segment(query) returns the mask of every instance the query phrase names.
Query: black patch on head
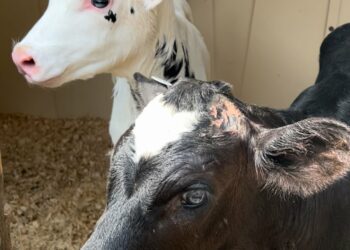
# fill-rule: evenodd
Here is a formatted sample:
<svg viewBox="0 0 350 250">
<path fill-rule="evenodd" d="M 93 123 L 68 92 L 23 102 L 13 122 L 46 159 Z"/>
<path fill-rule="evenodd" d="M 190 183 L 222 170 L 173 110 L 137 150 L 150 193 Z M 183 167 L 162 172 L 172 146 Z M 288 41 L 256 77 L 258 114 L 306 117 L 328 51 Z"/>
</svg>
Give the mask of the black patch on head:
<svg viewBox="0 0 350 250">
<path fill-rule="evenodd" d="M 345 24 L 333 30 L 324 40 L 321 46 L 320 53 L 322 58 L 323 54 L 324 55 L 329 53 L 333 51 L 333 50 L 340 49 L 344 43 L 348 43 L 350 39 L 350 24 Z"/>
<path fill-rule="evenodd" d="M 165 94 L 164 98 L 164 102 L 174 106 L 180 111 L 195 111 L 193 110 L 205 111 L 208 105 L 212 100 L 214 95 L 219 94 L 224 96 L 232 100 L 233 98 L 230 86 L 226 83 L 218 81 L 212 82 L 206 82 L 193 79 L 182 81 L 176 84 Z"/>
<path fill-rule="evenodd" d="M 297 111 L 302 111 L 305 117 L 322 117 L 335 118 L 344 122 L 350 125 L 349 113 L 350 115 L 350 104 L 349 106 L 350 95 L 350 24 L 348 23 L 337 28 L 326 37 L 321 45 L 320 54 L 320 69 L 315 84 L 304 90 L 294 101 L 291 106 L 290 110 Z"/>
<path fill-rule="evenodd" d="M 134 7 L 131 7 L 130 12 L 132 14 L 136 13 L 135 12 Z"/>
<path fill-rule="evenodd" d="M 346 73 L 350 72 L 350 24 L 346 24 L 337 28 L 328 35 L 324 40 L 321 46 L 320 51 L 320 71 L 316 81 L 316 84 L 322 80 L 329 76 L 337 70 Z"/>
<path fill-rule="evenodd" d="M 117 21 L 117 15 L 115 12 L 114 14 L 112 10 L 109 10 L 108 14 L 104 17 L 106 20 L 111 22 L 114 23 Z"/>
</svg>

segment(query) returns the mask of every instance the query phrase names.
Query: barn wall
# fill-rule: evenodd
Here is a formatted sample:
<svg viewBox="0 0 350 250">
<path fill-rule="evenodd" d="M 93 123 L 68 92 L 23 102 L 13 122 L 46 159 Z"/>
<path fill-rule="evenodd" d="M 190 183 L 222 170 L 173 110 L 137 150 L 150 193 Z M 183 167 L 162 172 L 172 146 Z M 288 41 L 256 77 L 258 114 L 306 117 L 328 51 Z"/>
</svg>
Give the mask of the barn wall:
<svg viewBox="0 0 350 250">
<path fill-rule="evenodd" d="M 237 96 L 248 102 L 275 107 L 287 107 L 299 92 L 313 82 L 316 76 L 318 68 L 318 53 L 319 47 L 330 26 L 337 26 L 350 20 L 350 0 L 221 0 L 188 0 L 193 9 L 196 24 L 202 32 L 211 53 L 212 71 L 211 79 L 221 79 L 233 84 Z M 15 4 L 10 1 L 0 1 L 0 23 L 2 33 L 0 43 L 0 113 L 7 112 L 24 113 L 50 117 L 61 117 L 96 116 L 108 118 L 111 110 L 111 101 L 112 85 L 110 76 L 101 76 L 88 81 L 78 81 L 54 90 L 29 87 L 17 72 L 10 59 L 10 54 L 13 38 L 17 39 L 23 36 L 40 16 L 48 0 L 38 0 L 26 1 L 22 0 Z"/>
<path fill-rule="evenodd" d="M 329 26 L 337 26 L 350 20 L 350 0 L 267 0 L 189 0 L 194 12 L 195 20 L 202 31 L 211 51 L 213 78 L 227 81 L 233 84 L 237 96 L 248 102 L 280 108 L 287 107 L 299 92 L 314 82 L 318 69 L 318 61 L 319 47 L 323 39 L 327 35 Z"/>
</svg>

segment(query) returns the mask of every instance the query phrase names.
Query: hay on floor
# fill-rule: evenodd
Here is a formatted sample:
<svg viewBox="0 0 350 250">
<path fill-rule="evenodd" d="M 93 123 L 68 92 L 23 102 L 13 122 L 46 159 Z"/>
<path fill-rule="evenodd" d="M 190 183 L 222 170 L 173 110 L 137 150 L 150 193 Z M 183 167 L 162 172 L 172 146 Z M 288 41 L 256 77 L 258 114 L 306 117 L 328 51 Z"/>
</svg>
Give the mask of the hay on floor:
<svg viewBox="0 0 350 250">
<path fill-rule="evenodd" d="M 5 177 L 5 193 L 6 197 L 5 212 L 9 216 L 13 249 L 79 249 L 90 234 L 96 221 L 104 209 L 106 180 L 109 160 L 107 154 L 111 147 L 108 132 L 108 123 L 99 119 L 45 119 L 26 116 L 0 115 L 0 149 L 2 154 Z"/>
</svg>

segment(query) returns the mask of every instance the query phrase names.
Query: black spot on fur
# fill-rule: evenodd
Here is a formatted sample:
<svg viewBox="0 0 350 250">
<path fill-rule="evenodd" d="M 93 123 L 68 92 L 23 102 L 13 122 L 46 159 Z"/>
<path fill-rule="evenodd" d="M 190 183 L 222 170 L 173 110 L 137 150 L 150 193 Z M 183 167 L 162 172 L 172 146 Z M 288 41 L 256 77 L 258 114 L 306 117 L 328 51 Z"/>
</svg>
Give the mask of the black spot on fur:
<svg viewBox="0 0 350 250">
<path fill-rule="evenodd" d="M 188 50 L 187 49 L 184 44 L 181 44 L 181 49 L 179 54 L 177 41 L 174 41 L 171 53 L 169 53 L 167 43 L 165 38 L 163 42 L 158 41 L 156 47 L 155 57 L 160 58 L 164 57 L 162 65 L 164 68 L 163 75 L 166 80 L 173 84 L 177 82 L 180 77 L 192 78 L 193 79 L 195 78 L 195 74 L 191 70 Z"/>
<path fill-rule="evenodd" d="M 135 10 L 134 7 L 131 7 L 130 12 L 131 14 L 135 14 Z"/>
<path fill-rule="evenodd" d="M 170 58 L 166 59 L 162 65 L 164 67 L 164 71 L 163 74 L 166 79 L 172 79 L 177 77 L 181 71 L 181 70 L 183 66 L 183 59 L 177 60 L 177 45 L 176 40 L 173 45 L 172 53 L 171 54 Z"/>
<path fill-rule="evenodd" d="M 165 49 L 167 44 L 165 40 L 163 41 L 165 42 L 160 43 L 160 41 L 157 42 L 156 49 L 155 57 L 157 58 L 165 55 Z"/>
<path fill-rule="evenodd" d="M 109 10 L 108 14 L 104 17 L 107 21 L 112 21 L 110 22 L 115 23 L 117 20 L 117 15 L 115 12 L 114 14 L 112 10 Z"/>
<path fill-rule="evenodd" d="M 194 73 L 190 71 L 190 67 L 189 56 L 187 48 L 182 44 L 183 53 L 184 53 L 185 69 L 185 77 L 189 78 L 193 78 L 193 79 L 195 78 L 195 74 Z"/>
</svg>

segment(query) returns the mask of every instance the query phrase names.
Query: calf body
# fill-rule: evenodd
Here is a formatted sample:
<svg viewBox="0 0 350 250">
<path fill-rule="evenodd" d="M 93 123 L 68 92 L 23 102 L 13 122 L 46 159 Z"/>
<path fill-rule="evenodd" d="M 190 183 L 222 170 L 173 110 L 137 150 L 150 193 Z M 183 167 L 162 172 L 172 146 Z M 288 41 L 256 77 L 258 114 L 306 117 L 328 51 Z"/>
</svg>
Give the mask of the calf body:
<svg viewBox="0 0 350 250">
<path fill-rule="evenodd" d="M 342 121 L 350 125 L 350 24 L 345 24 L 329 34 L 322 44 L 320 52 L 320 70 L 315 84 L 304 91 L 300 95 L 293 103 L 290 108 L 293 110 L 303 110 L 306 116 L 332 117 Z"/>
<path fill-rule="evenodd" d="M 321 68 L 317 83 L 302 94 L 288 110 L 275 110 L 245 104 L 232 96 L 230 87 L 224 83 L 182 80 L 164 94 L 157 97 L 148 105 L 116 146 L 112 155 L 108 188 L 108 199 L 106 209 L 89 240 L 82 249 L 206 249 L 210 250 L 239 249 L 350 249 L 350 128 L 344 123 L 349 123 L 347 107 L 348 86 L 347 75 L 348 55 L 344 54 L 350 34 L 346 35 L 348 25 L 333 32 L 325 41 L 321 50 Z M 152 83 L 152 81 L 137 76 L 138 81 Z M 339 63 L 332 61 L 340 59 Z"/>
<path fill-rule="evenodd" d="M 135 83 L 132 76 L 136 72 L 140 72 L 149 77 L 154 76 L 163 78 L 170 82 L 174 82 L 180 77 L 194 77 L 205 80 L 208 76 L 209 60 L 207 49 L 200 34 L 191 22 L 191 12 L 186 0 L 127 0 L 123 1 L 109 0 L 50 0 L 48 7 L 43 16 L 22 41 L 15 46 L 12 54 L 13 59 L 19 70 L 30 83 L 48 87 L 57 87 L 67 82 L 77 79 L 87 79 L 101 73 L 112 73 L 116 80 L 113 108 L 110 129 L 113 141 L 116 142 L 120 136 L 133 122 L 139 112 L 139 108 L 155 96 L 156 91 L 143 93 L 143 100 L 136 98 L 141 90 Z"/>
<path fill-rule="evenodd" d="M 104 213 L 98 222 L 94 232 L 82 249 L 283 249 L 350 249 L 350 199 L 349 170 L 350 127 L 331 119 L 317 118 L 301 119 L 302 114 L 295 112 L 281 112 L 244 104 L 232 96 L 228 85 L 218 82 L 209 83 L 191 80 L 178 83 L 167 92 L 151 101 L 115 148 L 111 163 L 108 190 L 108 203 Z"/>
</svg>

